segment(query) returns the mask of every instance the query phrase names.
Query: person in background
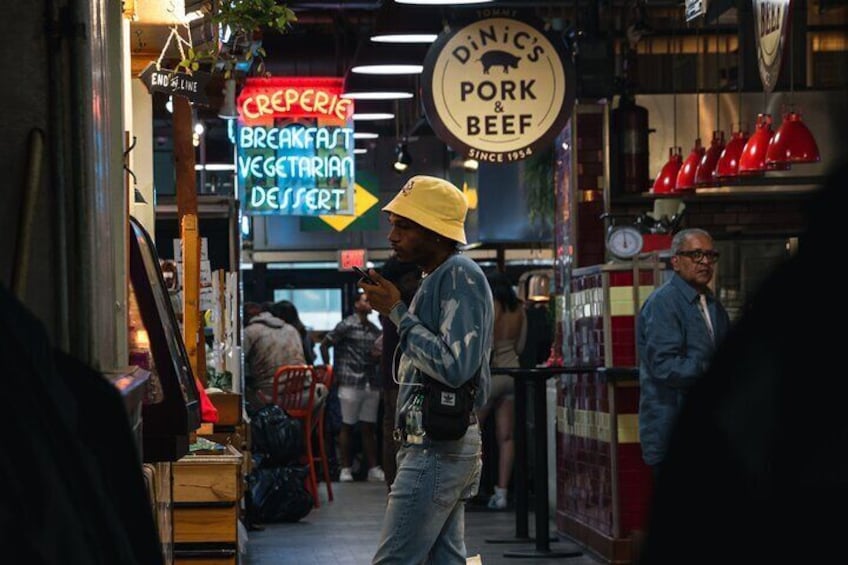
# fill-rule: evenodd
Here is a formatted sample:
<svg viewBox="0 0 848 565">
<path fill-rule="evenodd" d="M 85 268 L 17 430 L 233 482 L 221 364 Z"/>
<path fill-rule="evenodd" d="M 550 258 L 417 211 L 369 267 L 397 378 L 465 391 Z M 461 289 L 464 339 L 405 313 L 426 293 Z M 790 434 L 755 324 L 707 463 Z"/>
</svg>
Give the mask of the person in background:
<svg viewBox="0 0 848 565">
<path fill-rule="evenodd" d="M 655 479 L 661 475 L 660 469 L 666 453 L 669 436 L 688 391 L 706 370 L 717 345 L 722 341 L 729 327 L 729 317 L 708 286 L 713 277 L 715 264 L 719 257 L 711 237 L 705 230 L 687 229 L 676 234 L 672 240 L 670 261 L 674 272 L 670 279 L 650 295 L 641 309 L 637 324 L 637 341 L 640 381 L 639 430 L 643 459 L 653 469 Z"/>
<path fill-rule="evenodd" d="M 381 332 L 368 318 L 372 310 L 367 294 L 360 291 L 354 298 L 354 313 L 345 318 L 331 331 L 326 334 L 320 346 L 322 359 L 329 359 L 329 348 L 334 347 L 334 379 L 338 384 L 338 396 L 341 404 L 342 424 L 339 436 L 339 447 L 342 463 L 339 479 L 342 483 L 353 481 L 351 445 L 352 429 L 357 423 L 361 424 L 362 443 L 368 468 L 367 480 L 381 482 L 385 479 L 382 469 L 377 463 L 376 428 L 380 397 L 379 379 L 377 367 L 379 357 L 373 354 L 374 344 Z"/>
<path fill-rule="evenodd" d="M 249 410 L 255 411 L 262 407 L 272 396 L 273 380 L 275 372 L 281 365 L 305 364 L 300 336 L 295 328 L 272 315 L 257 303 L 247 302 L 244 306 L 244 319 L 247 323 L 244 329 L 243 344 L 246 374 L 245 379 L 245 400 Z"/>
<path fill-rule="evenodd" d="M 369 273 L 377 284 L 370 284 L 363 280 L 358 283 L 367 292 L 378 312 L 389 317 L 398 329 L 400 358 L 397 374 L 399 385 L 396 419 L 396 436 L 404 441 L 397 455 L 398 471 L 390 491 L 379 545 L 373 560 L 373 564 L 435 563 L 441 565 L 463 565 L 467 562 L 464 532 L 465 501 L 477 493 L 481 472 L 481 435 L 472 410 L 465 436 L 455 441 L 434 440 L 424 433 L 414 416 L 423 396 L 424 374 L 456 389 L 476 378 L 475 408 L 482 406 L 487 398 L 490 382 L 490 358 L 494 317 L 491 293 L 483 273 L 474 261 L 458 252 L 458 245 L 466 243 L 464 225 L 467 209 L 466 197 L 452 184 L 436 177 L 416 176 L 410 179 L 383 210 L 389 212 L 390 231 L 388 238 L 398 259 L 415 263 L 423 270 L 424 278 L 408 308 L 403 301 L 400 290 L 373 270 Z"/>
<path fill-rule="evenodd" d="M 494 331 L 491 364 L 492 368 L 516 368 L 520 366 L 519 357 L 525 346 L 527 331 L 527 319 L 523 305 L 518 298 L 508 277 L 502 273 L 493 273 L 487 278 L 494 298 Z M 514 458 L 514 443 L 513 439 L 514 419 L 514 382 L 511 376 L 494 374 L 492 378 L 491 392 L 488 401 L 478 412 L 478 420 L 485 425 L 488 414 L 494 409 L 495 433 L 498 449 L 498 477 L 494 492 L 488 502 L 488 508 L 499 510 L 507 508 L 508 486 L 510 482 Z"/>
<path fill-rule="evenodd" d="M 293 303 L 287 300 L 283 300 L 275 303 L 271 306 L 270 310 L 273 315 L 295 328 L 298 332 L 301 338 L 305 362 L 308 365 L 313 365 L 315 361 L 314 343 L 307 329 L 301 321 L 297 308 Z"/>
<path fill-rule="evenodd" d="M 381 314 L 380 319 L 382 327 L 381 364 L 383 407 L 382 462 L 387 486 L 391 487 L 396 475 L 396 459 L 399 443 L 394 439 L 395 417 L 398 393 L 398 386 L 395 380 L 400 356 L 395 354 L 399 339 L 397 329 L 388 316 Z M 401 261 L 392 255 L 383 266 L 380 272 L 383 277 L 398 287 L 401 294 L 401 300 L 408 306 L 411 302 L 421 278 L 421 271 L 414 263 Z"/>
</svg>

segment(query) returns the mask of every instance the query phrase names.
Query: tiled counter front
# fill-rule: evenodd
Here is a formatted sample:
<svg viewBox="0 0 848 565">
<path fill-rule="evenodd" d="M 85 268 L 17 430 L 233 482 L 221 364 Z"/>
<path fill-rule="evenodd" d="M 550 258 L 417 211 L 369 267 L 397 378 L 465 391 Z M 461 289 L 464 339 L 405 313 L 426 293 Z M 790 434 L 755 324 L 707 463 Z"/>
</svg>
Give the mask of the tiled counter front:
<svg viewBox="0 0 848 565">
<path fill-rule="evenodd" d="M 557 529 L 581 542 L 610 563 L 629 563 L 634 560 L 641 533 L 646 522 L 651 491 L 651 471 L 642 461 L 638 433 L 638 379 L 632 370 L 591 372 L 561 377 L 558 383 L 557 418 Z M 617 265 L 606 265 L 574 270 L 571 287 L 572 343 L 575 365 L 587 367 L 634 367 L 637 363 L 635 347 L 635 316 L 640 305 L 664 276 L 661 263 L 643 263 L 634 274 L 632 263 Z M 637 277 L 639 284 L 635 289 L 633 282 Z"/>
</svg>

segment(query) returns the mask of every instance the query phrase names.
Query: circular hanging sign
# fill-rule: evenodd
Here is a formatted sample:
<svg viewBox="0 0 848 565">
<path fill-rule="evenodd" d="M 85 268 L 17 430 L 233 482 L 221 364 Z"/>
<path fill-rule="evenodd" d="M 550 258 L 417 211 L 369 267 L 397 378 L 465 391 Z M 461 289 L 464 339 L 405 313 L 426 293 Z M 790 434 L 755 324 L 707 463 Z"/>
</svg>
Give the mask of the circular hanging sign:
<svg viewBox="0 0 848 565">
<path fill-rule="evenodd" d="M 526 159 L 561 132 L 569 117 L 575 100 L 575 86 L 573 66 L 562 39 L 550 37 L 529 21 L 506 17 L 494 17 L 480 20 L 442 34 L 428 51 L 422 77 L 422 98 L 426 115 L 437 136 L 456 151 L 481 162 L 506 163 Z"/>
<path fill-rule="evenodd" d="M 764 89 L 767 94 L 772 92 L 777 82 L 781 68 L 782 56 L 789 27 L 789 16 L 791 4 L 791 0 L 753 0 L 753 7 L 759 70 Z"/>
</svg>

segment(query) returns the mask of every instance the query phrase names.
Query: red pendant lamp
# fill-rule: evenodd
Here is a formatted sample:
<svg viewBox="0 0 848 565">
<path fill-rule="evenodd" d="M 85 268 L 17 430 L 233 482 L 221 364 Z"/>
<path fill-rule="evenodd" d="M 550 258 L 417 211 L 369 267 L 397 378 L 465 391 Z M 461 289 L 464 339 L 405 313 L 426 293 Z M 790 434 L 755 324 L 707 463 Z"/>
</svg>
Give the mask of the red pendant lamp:
<svg viewBox="0 0 848 565">
<path fill-rule="evenodd" d="M 701 140 L 699 136 L 695 141 L 693 148 L 682 165 L 677 176 L 674 192 L 687 192 L 694 191 L 695 187 L 695 176 L 698 165 L 705 154 L 705 150 L 701 144 Z"/>
<path fill-rule="evenodd" d="M 795 163 L 810 163 L 819 162 L 821 158 L 817 144 L 811 132 L 803 122 L 799 113 L 791 111 L 784 115 L 783 123 L 770 141 L 765 158 L 767 166 L 774 167 L 788 166 Z"/>
<path fill-rule="evenodd" d="M 731 138 L 722 151 L 715 168 L 714 175 L 716 180 L 724 180 L 729 178 L 738 176 L 739 172 L 739 161 L 745 146 L 749 138 L 747 132 L 741 130 L 732 133 Z"/>
<path fill-rule="evenodd" d="M 770 141 L 765 158 L 768 168 L 787 168 L 794 163 L 810 163 L 819 162 L 821 158 L 817 144 L 811 132 L 803 122 L 799 113 L 793 109 L 785 114 L 781 125 L 777 132 Z M 794 96 L 795 77 L 794 72 L 794 33 L 790 35 L 791 44 L 790 57 L 790 104 Z"/>
<path fill-rule="evenodd" d="M 771 115 L 762 113 L 758 115 L 754 133 L 748 140 L 740 157 L 738 170 L 739 174 L 748 175 L 755 175 L 764 173 L 766 169 L 766 154 L 769 143 L 774 134 L 771 127 L 772 119 Z"/>
<path fill-rule="evenodd" d="M 669 150 L 669 158 L 656 178 L 651 191 L 652 194 L 669 194 L 675 191 L 677 177 L 682 164 L 682 155 L 681 148 L 670 147 Z"/>
<path fill-rule="evenodd" d="M 695 185 L 706 185 L 715 182 L 715 170 L 719 159 L 725 147 L 724 131 L 718 131 L 714 131 L 710 145 L 706 150 L 698 165 L 695 175 Z"/>
</svg>

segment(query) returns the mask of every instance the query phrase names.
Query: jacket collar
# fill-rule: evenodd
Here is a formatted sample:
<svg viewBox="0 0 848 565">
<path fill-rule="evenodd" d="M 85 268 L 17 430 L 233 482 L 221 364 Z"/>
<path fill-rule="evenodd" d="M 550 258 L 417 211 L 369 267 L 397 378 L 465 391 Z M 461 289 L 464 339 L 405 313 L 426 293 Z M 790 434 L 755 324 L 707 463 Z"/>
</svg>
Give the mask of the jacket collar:
<svg viewBox="0 0 848 565">
<path fill-rule="evenodd" d="M 693 303 L 699 300 L 700 293 L 685 281 L 676 273 L 674 273 L 669 283 L 683 294 L 687 302 Z M 709 290 L 705 293 L 708 301 L 712 301 L 712 294 Z"/>
</svg>

